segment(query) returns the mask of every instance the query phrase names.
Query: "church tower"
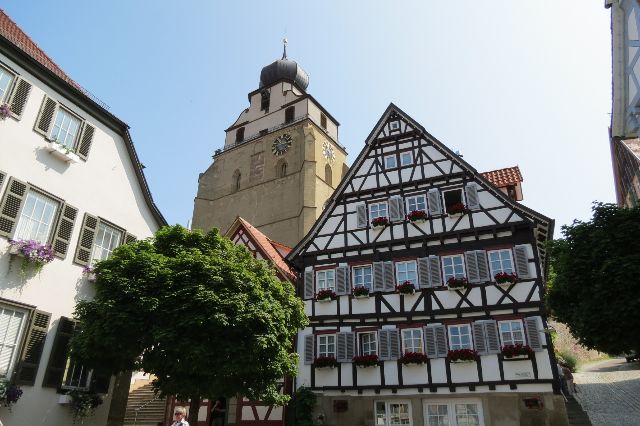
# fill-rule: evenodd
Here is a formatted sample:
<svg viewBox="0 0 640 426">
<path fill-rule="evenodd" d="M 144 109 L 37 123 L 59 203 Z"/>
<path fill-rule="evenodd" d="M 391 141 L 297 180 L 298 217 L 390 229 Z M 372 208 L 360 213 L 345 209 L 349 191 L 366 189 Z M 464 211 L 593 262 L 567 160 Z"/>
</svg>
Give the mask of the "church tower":
<svg viewBox="0 0 640 426">
<path fill-rule="evenodd" d="M 259 88 L 248 94 L 249 106 L 226 131 L 224 148 L 216 150 L 211 166 L 200 175 L 197 195 L 194 203 L 193 228 L 208 230 L 216 226 L 224 234 L 237 217 L 241 216 L 272 239 L 293 247 L 304 237 L 321 213 L 324 205 L 346 172 L 346 151 L 338 142 L 338 122 L 306 91 L 310 77 L 296 62 L 287 58 L 286 39 L 282 58 L 264 67 L 261 72 Z"/>
</svg>

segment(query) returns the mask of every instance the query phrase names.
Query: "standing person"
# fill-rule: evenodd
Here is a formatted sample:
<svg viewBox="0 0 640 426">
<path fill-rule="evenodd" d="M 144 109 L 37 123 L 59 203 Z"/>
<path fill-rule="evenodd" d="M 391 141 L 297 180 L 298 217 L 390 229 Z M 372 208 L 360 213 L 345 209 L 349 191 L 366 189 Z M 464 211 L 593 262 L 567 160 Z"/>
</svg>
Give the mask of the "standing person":
<svg viewBox="0 0 640 426">
<path fill-rule="evenodd" d="M 176 407 L 174 411 L 175 420 L 172 424 L 171 426 L 189 426 L 189 424 L 185 419 L 186 413 L 186 409 L 183 407 Z"/>
<path fill-rule="evenodd" d="M 211 410 L 211 419 L 210 426 L 222 426 L 224 425 L 226 410 L 226 401 L 224 397 L 218 397 L 213 406 Z"/>
</svg>

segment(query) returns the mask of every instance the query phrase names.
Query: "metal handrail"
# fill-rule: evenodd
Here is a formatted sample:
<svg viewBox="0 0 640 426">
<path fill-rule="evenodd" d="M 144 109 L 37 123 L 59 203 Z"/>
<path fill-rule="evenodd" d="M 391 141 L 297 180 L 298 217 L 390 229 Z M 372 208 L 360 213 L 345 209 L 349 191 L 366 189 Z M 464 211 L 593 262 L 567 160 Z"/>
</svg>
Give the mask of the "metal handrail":
<svg viewBox="0 0 640 426">
<path fill-rule="evenodd" d="M 139 411 L 151 403 L 159 399 L 160 399 L 160 395 L 155 394 L 153 399 L 147 401 L 136 408 L 134 408 L 135 413 L 134 422 L 134 426 L 137 424 L 137 419 Z"/>
</svg>

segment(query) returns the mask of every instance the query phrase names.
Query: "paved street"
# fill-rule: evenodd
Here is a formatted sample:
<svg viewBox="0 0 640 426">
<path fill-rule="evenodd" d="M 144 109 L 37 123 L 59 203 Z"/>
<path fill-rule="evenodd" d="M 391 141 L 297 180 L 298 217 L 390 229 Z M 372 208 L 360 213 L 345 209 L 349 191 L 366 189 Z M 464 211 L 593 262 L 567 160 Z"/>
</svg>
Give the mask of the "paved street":
<svg viewBox="0 0 640 426">
<path fill-rule="evenodd" d="M 580 372 L 573 375 L 578 388 L 576 398 L 588 414 L 594 426 L 640 426 L 640 420 L 640 375 L 640 363 L 626 363 L 624 359 L 612 359 L 585 366 Z"/>
</svg>

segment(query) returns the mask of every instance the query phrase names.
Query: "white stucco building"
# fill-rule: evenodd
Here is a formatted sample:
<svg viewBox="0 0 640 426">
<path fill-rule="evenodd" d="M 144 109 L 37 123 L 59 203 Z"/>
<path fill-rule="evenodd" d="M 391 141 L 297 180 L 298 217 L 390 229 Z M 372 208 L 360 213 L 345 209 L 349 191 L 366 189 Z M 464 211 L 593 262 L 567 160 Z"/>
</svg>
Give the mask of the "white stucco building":
<svg viewBox="0 0 640 426">
<path fill-rule="evenodd" d="M 68 358 L 68 344 L 73 332 L 72 312 L 77 301 L 92 298 L 94 287 L 82 268 L 94 260 L 106 258 L 120 244 L 149 236 L 166 222 L 154 204 L 126 125 L 64 73 L 4 12 L 0 9 L 0 106 L 7 104 L 11 109 L 11 115 L 0 122 L 0 243 L 0 375 L 22 388 L 24 395 L 10 410 L 0 407 L 0 418 L 5 425 L 72 424 L 71 411 L 60 396 L 69 388 L 92 389 L 105 394 L 105 401 L 96 411 L 91 424 L 106 425 L 114 379 L 84 369 Z M 29 267 L 23 269 L 24 257 L 10 253 L 10 239 L 33 240 L 52 245 L 56 257 L 38 272 Z"/>
</svg>

